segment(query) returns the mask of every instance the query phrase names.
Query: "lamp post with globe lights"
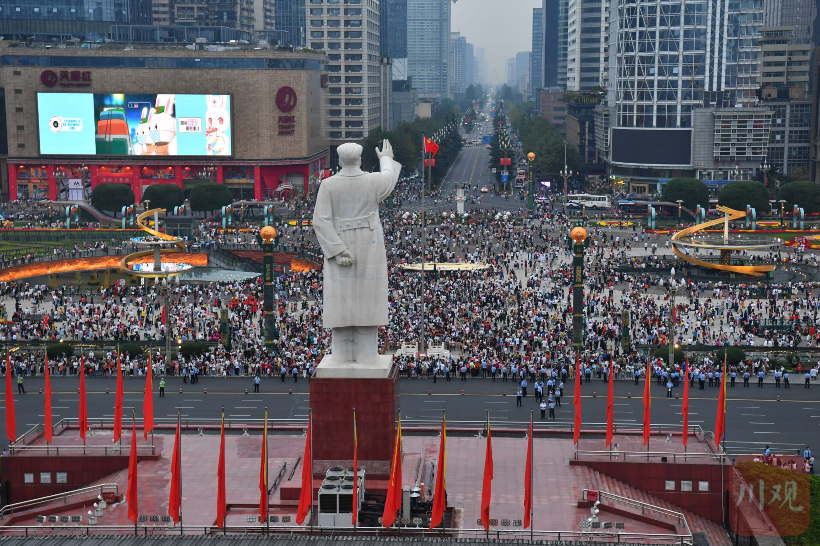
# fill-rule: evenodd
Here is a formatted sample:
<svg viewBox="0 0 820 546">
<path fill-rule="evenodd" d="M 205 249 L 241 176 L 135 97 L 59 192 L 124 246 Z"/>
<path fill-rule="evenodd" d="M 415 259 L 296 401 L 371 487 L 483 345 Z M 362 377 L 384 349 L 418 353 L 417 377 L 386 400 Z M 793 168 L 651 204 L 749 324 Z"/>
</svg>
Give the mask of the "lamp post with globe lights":
<svg viewBox="0 0 820 546">
<path fill-rule="evenodd" d="M 529 152 L 527 155 L 529 170 L 528 192 L 527 197 L 527 206 L 528 214 L 532 214 L 534 210 L 534 185 L 533 166 L 533 162 L 535 158 L 535 154 L 533 152 Z"/>
<path fill-rule="evenodd" d="M 573 254 L 573 270 L 572 274 L 573 288 L 573 321 L 572 340 L 576 353 L 580 354 L 583 342 L 583 306 L 584 252 L 589 247 L 590 241 L 587 230 L 578 224 L 572 230 L 568 238 L 568 245 L 570 250 Z"/>
<path fill-rule="evenodd" d="M 669 349 L 668 362 L 670 369 L 674 368 L 674 352 L 678 345 L 675 340 L 676 336 L 676 312 L 675 297 L 677 293 L 682 287 L 682 282 L 679 282 L 676 277 L 676 271 L 673 266 L 670 271 L 670 277 L 667 282 L 668 298 L 670 305 L 669 322 L 668 326 L 669 334 Z"/>
<path fill-rule="evenodd" d="M 277 230 L 271 226 L 265 226 L 260 230 L 259 237 L 259 241 L 263 251 L 264 261 L 264 290 L 263 294 L 264 298 L 264 327 L 265 347 L 271 352 L 275 352 L 275 345 L 278 340 L 278 332 L 276 328 L 276 314 L 274 308 L 274 290 L 273 286 L 274 278 L 274 247 L 277 243 Z"/>
</svg>

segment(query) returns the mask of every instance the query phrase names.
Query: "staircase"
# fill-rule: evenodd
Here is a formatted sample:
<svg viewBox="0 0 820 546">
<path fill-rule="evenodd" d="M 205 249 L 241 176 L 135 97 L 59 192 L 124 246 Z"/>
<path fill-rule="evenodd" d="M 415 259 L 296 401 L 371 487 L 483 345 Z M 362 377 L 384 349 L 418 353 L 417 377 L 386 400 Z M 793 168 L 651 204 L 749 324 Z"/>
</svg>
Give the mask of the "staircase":
<svg viewBox="0 0 820 546">
<path fill-rule="evenodd" d="M 580 465 L 570 467 L 577 473 L 578 483 L 583 484 L 589 489 L 596 489 L 670 510 L 683 513 L 693 535 L 701 533 L 707 537 L 710 546 L 731 546 L 731 542 L 727 534 L 720 525 L 692 513 L 661 499 L 590 468 Z M 676 525 L 678 535 L 686 533 L 685 529 L 682 524 L 678 525 L 676 519 L 664 514 L 649 512 L 643 513 L 640 508 L 626 503 L 618 503 L 609 498 L 605 498 L 600 501 L 603 506 L 612 506 L 622 511 L 634 514 L 639 517 L 648 517 L 662 525 Z"/>
</svg>

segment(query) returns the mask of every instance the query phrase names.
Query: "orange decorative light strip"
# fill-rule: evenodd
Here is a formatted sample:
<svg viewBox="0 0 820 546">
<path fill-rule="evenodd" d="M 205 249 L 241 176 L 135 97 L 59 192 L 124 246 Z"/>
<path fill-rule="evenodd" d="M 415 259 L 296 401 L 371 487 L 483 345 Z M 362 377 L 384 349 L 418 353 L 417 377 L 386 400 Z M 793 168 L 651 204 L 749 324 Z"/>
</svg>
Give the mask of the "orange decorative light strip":
<svg viewBox="0 0 820 546">
<path fill-rule="evenodd" d="M 103 256 L 99 257 L 82 258 L 52 261 L 16 266 L 0 271 L 0 282 L 7 282 L 39 276 L 72 272 L 111 269 L 118 270 L 122 256 Z M 177 253 L 168 255 L 162 255 L 162 261 L 168 263 L 183 263 L 195 266 L 208 266 L 208 253 Z M 153 263 L 153 256 L 147 256 L 130 263 Z"/>
</svg>

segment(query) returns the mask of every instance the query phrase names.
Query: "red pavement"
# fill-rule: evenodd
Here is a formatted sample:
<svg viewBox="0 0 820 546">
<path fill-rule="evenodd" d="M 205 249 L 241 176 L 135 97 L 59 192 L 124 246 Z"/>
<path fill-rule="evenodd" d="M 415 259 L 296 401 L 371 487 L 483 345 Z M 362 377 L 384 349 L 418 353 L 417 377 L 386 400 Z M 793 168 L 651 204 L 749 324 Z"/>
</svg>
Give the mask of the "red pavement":
<svg viewBox="0 0 820 546">
<path fill-rule="evenodd" d="M 629 486 L 582 466 L 569 466 L 575 452 L 571 439 L 536 438 L 534 445 L 534 526 L 536 530 L 579 531 L 579 522 L 589 517 L 589 508 L 578 508 L 584 488 L 599 489 L 675 510 L 682 510 Z M 217 468 L 219 436 L 192 433 L 182 436 L 182 510 L 185 525 L 214 525 L 216 512 Z M 480 512 L 482 476 L 485 446 L 485 439 L 449 436 L 448 440 L 447 485 L 449 505 L 456 507 L 456 525 L 462 528 L 476 529 Z M 247 516 L 257 514 L 259 458 L 261 434 L 248 436 L 226 435 L 228 525 L 248 525 Z M 509 529 L 521 528 L 511 524 L 523 519 L 523 487 L 526 441 L 521 438 L 495 437 L 493 443 L 495 462 L 491 519 L 510 519 Z M 160 460 L 145 460 L 139 463 L 139 489 L 140 515 L 167 515 L 173 435 L 156 435 L 154 441 Z M 407 485 L 423 485 L 423 495 L 428 494 L 431 464 L 438 457 L 439 437 L 404 436 L 403 482 Z M 303 435 L 269 435 L 271 484 L 284 461 L 288 465 L 280 486 L 297 486 L 301 475 L 301 462 L 291 480 L 287 480 L 304 446 Z M 668 521 L 655 521 L 601 512 L 600 521 L 624 521 L 626 533 L 671 533 Z M 729 545 L 729 541 L 718 525 L 687 512 L 686 517 L 693 532 L 706 532 L 713 546 Z M 60 503 L 42 506 L 14 525 L 37 525 L 36 515 L 82 515 L 85 523 L 87 507 L 62 513 Z M 126 501 L 107 508 L 97 525 L 129 525 Z M 296 501 L 281 501 L 278 487 L 270 496 L 271 514 L 291 515 L 291 522 L 283 525 L 295 525 Z M 88 439 L 91 445 L 112 445 L 111 431 L 100 431 Z M 126 469 L 99 481 L 118 483 L 124 497 L 128 474 Z M 75 429 L 54 437 L 56 445 L 78 445 Z M 615 437 L 622 450 L 633 449 L 640 438 Z M 602 441 L 581 439 L 581 449 L 603 449 Z M 671 449 L 662 438 L 652 439 L 658 451 Z M 690 440 L 690 450 L 707 451 L 706 445 Z M 130 431 L 123 435 L 123 446 L 130 445 Z M 150 444 L 144 441 L 139 430 L 139 446 Z"/>
</svg>

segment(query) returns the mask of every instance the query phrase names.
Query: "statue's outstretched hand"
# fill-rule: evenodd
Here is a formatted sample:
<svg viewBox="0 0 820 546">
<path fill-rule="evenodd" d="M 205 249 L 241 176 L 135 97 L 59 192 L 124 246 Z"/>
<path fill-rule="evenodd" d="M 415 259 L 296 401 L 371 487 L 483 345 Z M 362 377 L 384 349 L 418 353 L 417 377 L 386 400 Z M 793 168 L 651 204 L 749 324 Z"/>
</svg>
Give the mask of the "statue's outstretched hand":
<svg viewBox="0 0 820 546">
<path fill-rule="evenodd" d="M 345 266 L 352 266 L 355 262 L 354 258 L 352 254 L 349 250 L 345 250 L 338 254 L 335 258 L 338 265 Z"/>
<path fill-rule="evenodd" d="M 387 157 L 393 159 L 394 155 L 392 147 L 387 139 L 384 139 L 382 145 L 382 150 L 380 151 L 377 146 L 376 151 L 377 156 L 380 160 L 383 157 Z"/>
</svg>

